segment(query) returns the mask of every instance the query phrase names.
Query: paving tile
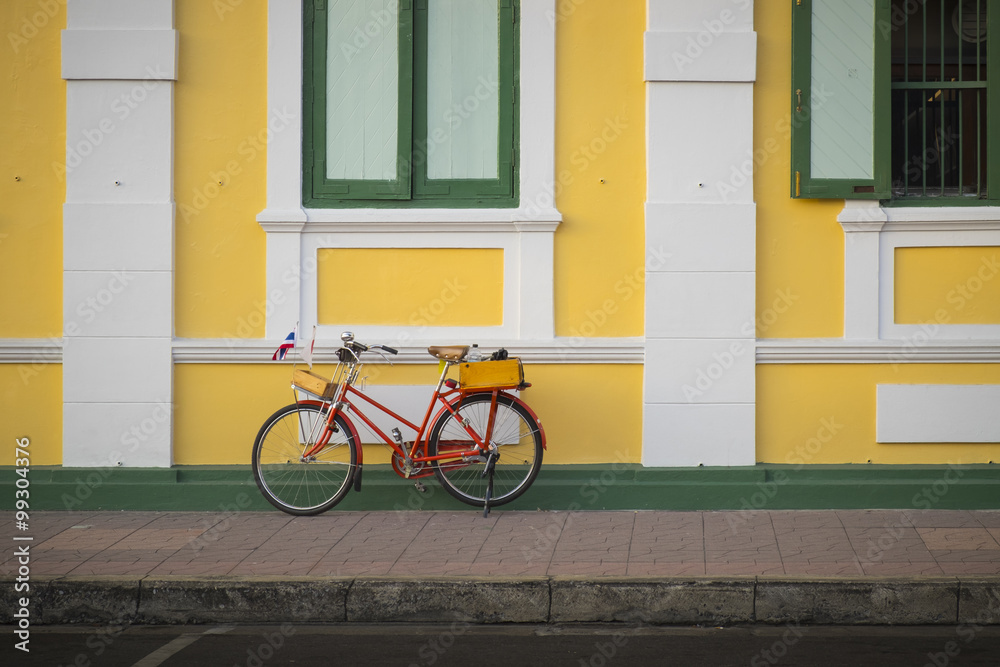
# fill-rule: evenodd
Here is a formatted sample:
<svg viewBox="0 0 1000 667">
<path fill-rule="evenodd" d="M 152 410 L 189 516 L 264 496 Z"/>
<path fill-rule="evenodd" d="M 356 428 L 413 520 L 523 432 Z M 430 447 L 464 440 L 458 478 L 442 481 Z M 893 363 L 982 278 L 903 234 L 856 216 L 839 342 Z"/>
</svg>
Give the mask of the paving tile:
<svg viewBox="0 0 1000 667">
<path fill-rule="evenodd" d="M 919 528 L 978 528 L 983 526 L 973 512 L 965 510 L 906 510 L 904 514 L 913 526 Z"/>
<path fill-rule="evenodd" d="M 1000 563 L 994 562 L 984 562 L 938 561 L 939 566 L 945 575 L 971 575 L 975 574 L 984 575 L 1000 575 Z"/>
<path fill-rule="evenodd" d="M 385 561 L 353 561 L 340 563 L 322 562 L 316 564 L 309 572 L 309 576 L 359 576 L 368 575 L 375 576 L 388 574 L 394 563 Z"/>
<path fill-rule="evenodd" d="M 707 576 L 720 575 L 776 575 L 785 574 L 784 566 L 779 562 L 772 561 L 750 562 L 707 562 L 705 567 Z"/>
<path fill-rule="evenodd" d="M 729 564 L 743 564 L 752 565 L 781 563 L 781 556 L 776 552 L 733 552 L 706 552 L 705 557 L 706 568 L 710 570 L 716 565 Z"/>
<path fill-rule="evenodd" d="M 316 517 L 291 517 L 275 512 L 208 513 L 50 512 L 33 514 L 32 574 L 132 575 L 161 574 L 385 575 L 478 574 L 514 575 L 589 574 L 661 576 L 793 574 L 825 576 L 1000 574 L 1000 511 L 783 511 L 741 512 L 497 512 L 485 521 L 477 511 L 419 512 L 332 512 Z M 0 573 L 11 573 L 15 563 L 5 554 Z"/>
<path fill-rule="evenodd" d="M 781 534 L 798 530 L 832 530 L 837 529 L 842 530 L 843 526 L 837 513 L 831 510 L 786 510 L 782 511 L 770 511 L 770 517 L 776 533 Z"/>
<path fill-rule="evenodd" d="M 783 560 L 786 575 L 838 576 L 863 576 L 865 573 L 862 565 L 858 562 L 791 562 Z"/>
<path fill-rule="evenodd" d="M 473 574 L 487 576 L 487 575 L 506 576 L 545 576 L 549 567 L 549 563 L 496 563 L 479 565 L 475 565 Z"/>
<path fill-rule="evenodd" d="M 1000 551 L 993 549 L 984 550 L 968 549 L 957 549 L 955 550 L 930 550 L 930 553 L 935 561 L 940 562 L 990 562 L 1000 564 Z"/>
<path fill-rule="evenodd" d="M 1000 510 L 982 510 L 970 512 L 982 526 L 989 528 L 1000 528 Z"/>
<path fill-rule="evenodd" d="M 904 510 L 834 510 L 845 528 L 880 528 L 886 526 L 912 526 Z"/>
<path fill-rule="evenodd" d="M 704 562 L 678 563 L 658 563 L 630 562 L 627 567 L 626 574 L 630 576 L 684 576 L 689 575 L 696 576 L 705 575 L 706 571 Z"/>
<path fill-rule="evenodd" d="M 627 573 L 627 564 L 623 562 L 613 562 L 609 563 L 593 562 L 551 562 L 545 574 L 550 576 L 567 575 L 586 575 L 601 576 L 624 575 Z"/>
<path fill-rule="evenodd" d="M 866 562 L 862 561 L 862 566 L 866 575 L 886 576 L 891 575 L 943 575 L 944 571 L 937 563 L 925 561 L 875 562 Z"/>
<path fill-rule="evenodd" d="M 965 550 L 969 549 L 1000 550 L 1000 545 L 988 529 L 979 527 L 968 528 L 964 527 L 945 527 L 941 528 L 917 528 L 918 533 L 930 550 Z"/>
</svg>

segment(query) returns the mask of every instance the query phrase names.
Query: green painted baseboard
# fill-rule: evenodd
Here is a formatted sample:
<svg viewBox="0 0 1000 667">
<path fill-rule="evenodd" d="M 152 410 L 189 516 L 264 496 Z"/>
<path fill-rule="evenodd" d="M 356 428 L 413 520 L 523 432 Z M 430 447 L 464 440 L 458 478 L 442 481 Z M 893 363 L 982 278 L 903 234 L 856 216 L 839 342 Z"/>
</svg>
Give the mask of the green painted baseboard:
<svg viewBox="0 0 1000 667">
<path fill-rule="evenodd" d="M 1000 509 L 1000 466 L 884 465 L 762 465 L 743 467 L 647 468 L 637 465 L 544 465 L 537 480 L 525 495 L 502 509 L 529 510 L 647 510 L 866 509 Z M 252 511 L 273 509 L 257 491 L 249 466 L 178 466 L 167 469 L 33 467 L 27 476 L 29 510 Z M 423 479 L 427 491 L 419 492 L 412 482 L 398 478 L 389 466 L 365 466 L 362 492 L 352 492 L 334 510 L 471 510 L 448 495 L 432 477 Z M 0 468 L 0 509 L 15 509 L 15 492 L 26 484 L 11 466 Z"/>
</svg>

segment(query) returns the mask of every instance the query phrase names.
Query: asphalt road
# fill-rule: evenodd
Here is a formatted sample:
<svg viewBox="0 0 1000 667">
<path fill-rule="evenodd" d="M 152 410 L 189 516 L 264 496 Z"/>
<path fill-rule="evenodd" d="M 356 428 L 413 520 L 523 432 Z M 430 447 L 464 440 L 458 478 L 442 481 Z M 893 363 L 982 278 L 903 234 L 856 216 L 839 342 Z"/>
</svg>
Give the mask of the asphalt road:
<svg viewBox="0 0 1000 667">
<path fill-rule="evenodd" d="M 943 667 L 950 665 L 1000 665 L 1000 626 L 870 627 L 753 626 L 717 628 L 601 625 L 473 626 L 459 622 L 451 625 L 394 625 L 134 626 L 126 628 L 101 628 L 89 626 L 42 626 L 30 629 L 29 654 L 15 649 L 14 628 L 5 626 L 1 664 L 90 667 L 222 666 L 229 667 L 364 665 L 467 667 L 485 665 L 603 667 L 614 665 L 664 665 L 695 666 L 736 665 L 762 666 L 871 665 L 875 666 L 904 665 Z"/>
</svg>

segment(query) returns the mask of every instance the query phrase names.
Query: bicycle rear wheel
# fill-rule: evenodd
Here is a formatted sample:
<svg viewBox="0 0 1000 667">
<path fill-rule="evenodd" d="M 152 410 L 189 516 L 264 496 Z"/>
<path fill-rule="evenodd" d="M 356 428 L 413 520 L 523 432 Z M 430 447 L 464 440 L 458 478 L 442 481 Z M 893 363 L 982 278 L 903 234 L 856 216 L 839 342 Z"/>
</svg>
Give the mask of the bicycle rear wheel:
<svg viewBox="0 0 1000 667">
<path fill-rule="evenodd" d="M 336 430 L 330 434 L 329 442 L 319 452 L 309 453 L 323 433 L 328 412 L 327 406 L 309 403 L 289 404 L 274 413 L 262 426 L 255 440 L 252 456 L 252 465 L 255 481 L 260 491 L 271 504 L 284 512 L 295 515 L 315 515 L 330 509 L 349 492 L 356 467 L 357 455 L 355 438 L 340 415 L 335 416 Z"/>
<path fill-rule="evenodd" d="M 499 394 L 497 401 L 491 443 L 497 445 L 499 457 L 495 465 L 491 506 L 501 505 L 512 501 L 524 493 L 536 478 L 542 462 L 543 451 L 541 429 L 531 414 L 518 399 L 506 394 Z M 457 410 L 458 420 L 448 411 L 444 412 L 433 425 L 428 443 L 428 455 L 432 456 L 475 449 L 476 444 L 462 424 L 465 420 L 478 437 L 483 438 L 487 431 L 491 406 L 491 393 L 482 393 L 464 397 Z M 483 476 L 485 460 L 446 460 L 434 462 L 435 475 L 445 490 L 455 498 L 470 505 L 481 506 L 485 503 L 489 480 Z"/>
</svg>

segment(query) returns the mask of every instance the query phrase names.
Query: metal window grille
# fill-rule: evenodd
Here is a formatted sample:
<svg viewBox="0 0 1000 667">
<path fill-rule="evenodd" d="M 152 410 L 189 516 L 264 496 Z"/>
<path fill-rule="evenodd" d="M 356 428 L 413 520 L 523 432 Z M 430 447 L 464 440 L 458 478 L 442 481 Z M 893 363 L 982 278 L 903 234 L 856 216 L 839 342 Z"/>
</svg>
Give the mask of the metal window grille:
<svg viewBox="0 0 1000 667">
<path fill-rule="evenodd" d="M 919 198 L 947 198 L 987 199 L 987 137 L 987 60 L 986 56 L 987 0 L 892 0 L 891 45 L 892 190 L 894 199 Z"/>
</svg>

